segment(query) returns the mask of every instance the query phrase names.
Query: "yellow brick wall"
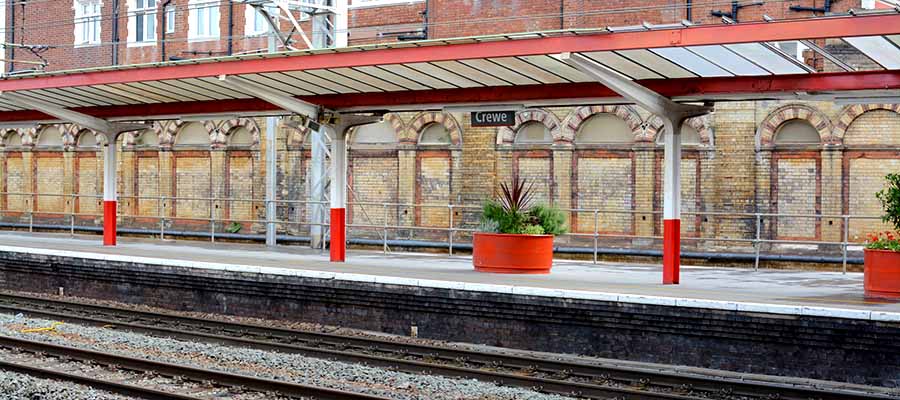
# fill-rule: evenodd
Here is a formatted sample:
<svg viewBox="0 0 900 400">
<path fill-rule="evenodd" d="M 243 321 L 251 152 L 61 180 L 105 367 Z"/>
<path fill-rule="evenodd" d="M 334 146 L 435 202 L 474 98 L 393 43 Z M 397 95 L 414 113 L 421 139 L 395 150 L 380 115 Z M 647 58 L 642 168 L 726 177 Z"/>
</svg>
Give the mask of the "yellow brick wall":
<svg viewBox="0 0 900 400">
<path fill-rule="evenodd" d="M 618 210 L 628 211 L 633 209 L 632 162 L 631 158 L 606 158 L 582 157 L 577 160 L 577 187 L 576 208 L 583 209 Z M 624 213 L 601 213 L 599 219 L 599 231 L 606 232 L 627 233 L 632 231 L 632 216 Z M 577 224 L 576 231 L 581 232 L 594 232 L 594 213 L 583 212 L 577 214 Z"/>
<path fill-rule="evenodd" d="M 551 158 L 547 157 L 519 157 L 517 162 L 518 168 L 517 172 L 519 177 L 527 180 L 528 185 L 533 185 L 533 199 L 535 204 L 551 204 L 555 203 L 552 191 L 554 184 L 553 177 L 551 174 Z"/>
<path fill-rule="evenodd" d="M 777 196 L 778 214 L 815 214 L 817 202 L 816 195 L 816 159 L 779 159 L 777 165 L 778 170 Z M 789 217 L 778 217 L 777 222 L 777 233 L 780 238 L 816 238 L 816 220 L 811 218 Z"/>
<path fill-rule="evenodd" d="M 865 113 L 855 119 L 846 132 L 844 139 L 845 146 L 849 147 L 870 145 L 891 146 L 897 147 L 900 146 L 900 115 L 892 111 L 884 110 L 873 110 Z"/>
<path fill-rule="evenodd" d="M 64 175 L 61 173 L 64 169 L 64 159 L 61 157 L 44 157 L 38 156 L 36 160 L 35 180 L 36 184 L 36 192 L 45 195 L 37 196 L 36 211 L 48 213 L 65 212 L 65 198 L 62 196 L 64 187 L 63 183 Z"/>
<path fill-rule="evenodd" d="M 229 190 L 226 194 L 227 198 L 244 200 L 253 198 L 253 170 L 252 165 L 253 159 L 248 156 L 231 156 L 229 159 L 228 181 L 229 185 Z M 244 220 L 250 220 L 254 219 L 253 208 L 252 202 L 238 201 L 230 202 L 229 209 L 231 221 Z"/>
<path fill-rule="evenodd" d="M 138 215 L 145 216 L 159 216 L 162 212 L 160 203 L 157 199 L 160 195 L 160 170 L 158 157 L 138 157 L 137 162 L 138 169 L 137 176 L 137 196 L 142 197 L 138 201 Z"/>
<path fill-rule="evenodd" d="M 77 174 L 78 178 L 77 190 L 77 194 L 80 195 L 77 200 L 78 204 L 78 213 L 82 214 L 97 215 L 101 213 L 102 209 L 99 204 L 102 199 L 93 197 L 101 193 L 100 182 L 98 172 L 98 157 L 79 157 L 77 162 L 78 168 Z"/>
<path fill-rule="evenodd" d="M 420 169 L 417 182 L 419 186 L 419 203 L 423 205 L 445 205 L 450 203 L 450 159 L 443 157 L 424 157 L 419 160 Z M 448 207 L 423 207 L 418 210 L 420 225 L 430 227 L 436 227 L 447 228 L 449 223 Z"/>
<path fill-rule="evenodd" d="M 383 157 L 360 157 L 352 160 L 352 183 L 353 193 L 349 195 L 351 203 L 396 203 L 398 190 L 398 160 L 395 156 L 391 158 Z M 350 211 L 353 224 L 380 225 L 385 222 L 385 214 L 384 207 L 379 205 L 364 205 L 358 204 L 351 207 Z M 396 213 L 389 209 L 387 217 L 388 224 L 396 224 Z"/>
<path fill-rule="evenodd" d="M 175 174 L 176 180 L 176 198 L 210 198 L 211 192 L 210 157 L 192 157 L 177 157 Z M 207 219 L 210 214 L 210 203 L 206 200 L 177 200 L 176 205 L 176 217 Z"/>
<path fill-rule="evenodd" d="M 855 158 L 849 162 L 849 189 L 848 210 L 850 215 L 856 215 L 863 216 L 868 215 L 881 216 L 882 208 L 874 194 L 885 187 L 884 176 L 889 173 L 900 173 L 900 159 Z M 864 241 L 867 233 L 891 229 L 889 225 L 883 223 L 879 220 L 851 220 L 849 226 L 849 237 L 855 241 Z"/>
<path fill-rule="evenodd" d="M 17 157 L 7 157 L 6 180 L 7 193 L 27 193 L 29 189 L 26 184 L 23 158 Z M 26 201 L 28 196 L 22 195 L 7 195 L 7 210 L 12 211 L 28 211 Z"/>
</svg>

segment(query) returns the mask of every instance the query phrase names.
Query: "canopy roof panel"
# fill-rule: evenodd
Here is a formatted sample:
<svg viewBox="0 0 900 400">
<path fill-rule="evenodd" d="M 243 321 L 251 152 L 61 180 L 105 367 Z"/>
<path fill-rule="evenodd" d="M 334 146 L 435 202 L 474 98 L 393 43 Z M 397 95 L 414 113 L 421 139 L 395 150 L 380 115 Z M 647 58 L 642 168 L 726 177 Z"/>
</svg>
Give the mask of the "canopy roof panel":
<svg viewBox="0 0 900 400">
<path fill-rule="evenodd" d="M 784 95 L 849 92 L 869 93 L 900 88 L 900 15 L 893 13 L 725 25 L 640 26 L 597 30 L 575 30 L 452 39 L 215 58 L 55 72 L 10 77 L 0 81 L 0 92 L 11 92 L 103 118 L 139 119 L 173 115 L 273 111 L 278 109 L 235 88 L 219 76 L 240 76 L 276 91 L 336 110 L 414 109 L 454 103 L 489 103 L 518 101 L 535 103 L 616 101 L 617 95 L 557 58 L 560 53 L 578 53 L 664 95 L 680 100 L 771 98 Z M 824 43 L 823 39 L 841 40 L 874 62 L 880 70 L 819 73 L 777 46 L 777 42 L 803 40 Z M 0 96 L 0 122 L 53 119 Z"/>
</svg>

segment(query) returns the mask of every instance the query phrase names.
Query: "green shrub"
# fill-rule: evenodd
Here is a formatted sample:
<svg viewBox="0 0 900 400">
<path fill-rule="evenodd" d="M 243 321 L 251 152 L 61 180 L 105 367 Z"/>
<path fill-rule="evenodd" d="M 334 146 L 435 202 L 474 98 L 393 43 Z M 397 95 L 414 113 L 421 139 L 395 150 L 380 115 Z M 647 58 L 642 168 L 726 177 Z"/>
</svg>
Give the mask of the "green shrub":
<svg viewBox="0 0 900 400">
<path fill-rule="evenodd" d="M 867 249 L 883 250 L 887 250 L 900 252 L 900 174 L 890 174 L 885 177 L 888 182 L 888 186 L 884 189 L 875 194 L 881 203 L 884 211 L 882 218 L 883 222 L 892 224 L 896 232 L 889 231 L 873 233 L 869 234 L 866 246 Z"/>
<path fill-rule="evenodd" d="M 511 185 L 501 184 L 502 193 L 496 200 L 487 201 L 483 206 L 479 230 L 483 232 L 514 234 L 524 234 L 539 235 L 543 234 L 558 235 L 565 234 L 567 230 L 565 214 L 557 208 L 543 205 L 531 205 L 533 185 L 526 185 L 525 179 L 516 179 Z"/>
</svg>

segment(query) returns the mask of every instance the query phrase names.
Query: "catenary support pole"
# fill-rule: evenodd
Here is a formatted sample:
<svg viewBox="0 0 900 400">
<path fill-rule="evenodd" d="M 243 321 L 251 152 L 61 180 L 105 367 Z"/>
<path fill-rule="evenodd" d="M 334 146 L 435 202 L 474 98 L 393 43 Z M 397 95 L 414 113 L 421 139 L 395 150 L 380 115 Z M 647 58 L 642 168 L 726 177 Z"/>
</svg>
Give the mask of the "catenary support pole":
<svg viewBox="0 0 900 400">
<path fill-rule="evenodd" d="M 103 244 L 106 246 L 115 246 L 117 243 L 117 158 L 116 134 L 109 134 L 107 137 L 107 142 L 104 152 L 103 209 Z"/>
</svg>

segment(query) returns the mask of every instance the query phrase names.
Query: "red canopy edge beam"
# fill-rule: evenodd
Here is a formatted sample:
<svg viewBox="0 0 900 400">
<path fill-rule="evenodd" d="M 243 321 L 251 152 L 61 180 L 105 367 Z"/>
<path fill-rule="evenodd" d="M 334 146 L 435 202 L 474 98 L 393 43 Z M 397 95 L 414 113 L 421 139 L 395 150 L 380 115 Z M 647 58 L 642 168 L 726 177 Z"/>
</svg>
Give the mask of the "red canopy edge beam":
<svg viewBox="0 0 900 400">
<path fill-rule="evenodd" d="M 176 64 L 82 72 L 74 71 L 64 73 L 15 78 L 0 81 L 0 91 L 8 91 L 136 82 L 246 74 L 379 65 L 535 55 L 567 52 L 571 53 L 681 46 L 693 46 L 737 43 L 900 34 L 900 14 L 847 17 L 838 17 L 725 25 L 714 25 L 635 32 L 602 33 L 590 35 L 578 35 L 473 43 L 378 49 L 295 56 L 287 54 L 281 57 L 210 61 L 187 64 Z"/>
<path fill-rule="evenodd" d="M 666 97 L 675 98 L 688 96 L 697 97 L 729 94 L 751 98 L 763 98 L 768 94 L 804 92 L 811 93 L 827 91 L 880 90 L 900 90 L 900 71 L 882 71 L 845 72 L 757 77 L 693 78 L 638 81 L 642 85 Z M 413 105 L 529 101 L 536 102 L 558 100 L 620 97 L 615 93 L 597 82 L 578 83 L 434 90 L 307 96 L 299 99 L 333 110 L 353 109 L 387 109 Z M 172 116 L 196 114 L 271 112 L 281 109 L 260 99 L 234 99 L 225 100 L 76 108 L 72 110 L 100 118 L 132 118 Z M 0 121 L 7 122 L 54 120 L 55 118 L 36 111 L 9 111 L 0 113 Z"/>
</svg>

